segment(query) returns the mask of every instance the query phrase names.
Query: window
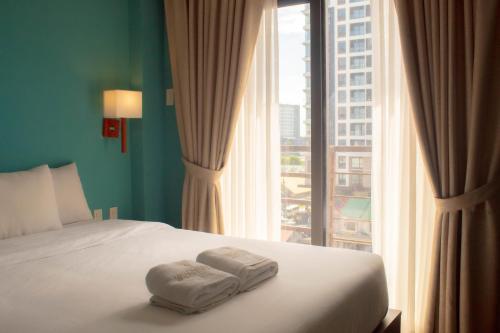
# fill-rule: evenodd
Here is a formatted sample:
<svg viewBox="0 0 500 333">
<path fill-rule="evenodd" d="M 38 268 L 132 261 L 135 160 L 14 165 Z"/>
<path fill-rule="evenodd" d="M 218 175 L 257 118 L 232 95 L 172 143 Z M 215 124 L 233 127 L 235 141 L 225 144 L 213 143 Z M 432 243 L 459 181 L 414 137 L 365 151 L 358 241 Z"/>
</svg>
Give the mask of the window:
<svg viewBox="0 0 500 333">
<path fill-rule="evenodd" d="M 366 126 L 366 135 L 367 135 L 371 136 L 372 134 L 372 125 L 371 123 L 367 123 Z"/>
<path fill-rule="evenodd" d="M 366 47 L 366 44 L 365 39 L 358 39 L 356 40 L 351 40 L 350 43 L 350 52 L 361 52 L 365 51 Z M 345 46 L 345 41 L 344 44 Z"/>
<path fill-rule="evenodd" d="M 338 69 L 341 70 L 345 70 L 346 68 L 346 59 L 345 57 L 341 57 L 337 59 L 338 63 Z"/>
<path fill-rule="evenodd" d="M 338 8 L 337 15 L 337 20 L 340 21 L 344 21 L 346 16 L 345 11 L 345 9 L 344 8 L 340 8 L 339 10 Z"/>
<path fill-rule="evenodd" d="M 360 6 L 356 7 L 352 7 L 350 10 L 350 19 L 357 19 L 365 17 L 365 7 L 363 6 Z"/>
<path fill-rule="evenodd" d="M 339 123 L 338 126 L 338 132 L 339 136 L 345 136 L 346 134 L 346 124 L 344 123 Z"/>
<path fill-rule="evenodd" d="M 341 87 L 345 87 L 346 85 L 346 74 L 339 74 L 338 77 L 338 86 Z"/>
<path fill-rule="evenodd" d="M 370 120 L 372 116 L 372 72 L 371 39 L 372 27 L 368 0 L 323 0 L 325 12 L 319 13 L 320 6 L 293 5 L 291 1 L 285 6 L 279 8 L 278 12 L 290 14 L 283 27 L 293 21 L 296 34 L 292 37 L 279 34 L 280 53 L 283 57 L 283 75 L 288 78 L 280 80 L 280 90 L 289 91 L 289 95 L 298 102 L 290 103 L 299 108 L 298 114 L 290 111 L 289 125 L 280 124 L 280 129 L 285 126 L 292 136 L 282 139 L 281 156 L 282 160 L 280 185 L 282 189 L 282 236 L 291 241 L 357 249 L 371 251 L 371 208 L 371 136 L 372 126 Z M 326 191 L 316 188 L 314 177 L 320 177 L 327 180 Z M 326 142 L 324 151 L 311 146 L 310 142 Z M 289 72 L 300 72 L 300 79 L 288 80 Z M 294 43 L 294 51 L 288 52 L 280 44 Z M 320 28 L 325 30 L 325 40 L 319 41 L 320 35 L 316 33 Z M 311 20 L 323 14 L 327 16 L 325 20 Z M 297 62 L 290 62 L 289 58 L 297 58 Z M 310 48 L 316 43 L 319 48 Z M 320 72 L 323 77 L 314 77 Z M 322 55 L 326 56 L 323 63 Z"/>
<path fill-rule="evenodd" d="M 359 22 L 361 23 L 351 23 L 350 26 L 350 35 L 353 36 L 364 35 L 365 33 L 365 23 L 363 22 Z M 345 26 L 344 27 L 345 29 Z"/>
<path fill-rule="evenodd" d="M 366 84 L 365 73 L 361 72 L 362 73 L 351 73 L 350 76 L 350 84 L 353 86 L 365 85 Z"/>
<path fill-rule="evenodd" d="M 357 174 L 352 174 L 350 177 L 351 186 L 353 186 L 353 187 L 361 185 L 361 175 Z"/>
<path fill-rule="evenodd" d="M 345 174 L 339 174 L 341 173 L 337 174 L 337 185 L 342 186 L 347 186 L 347 175 Z"/>
<path fill-rule="evenodd" d="M 340 37 L 345 37 L 346 35 L 346 26 L 344 25 L 341 25 L 337 26 L 337 36 Z"/>
<path fill-rule="evenodd" d="M 371 119 L 372 117 L 372 107 L 370 106 L 366 106 L 366 118 Z"/>
<path fill-rule="evenodd" d="M 350 91 L 350 101 L 353 102 L 364 102 L 367 100 L 366 97 L 366 90 L 362 89 L 356 89 Z"/>
<path fill-rule="evenodd" d="M 309 244 L 311 243 L 311 214 L 312 210 L 311 177 L 311 136 L 315 134 L 311 130 L 311 109 L 312 91 L 315 83 L 311 76 L 311 70 L 313 66 L 314 55 L 311 51 L 311 30 L 310 9 L 308 4 L 301 4 L 278 8 L 278 38 L 280 53 L 279 66 L 279 80 L 284 83 L 279 85 L 280 123 L 280 139 L 281 145 L 280 162 L 281 172 L 280 183 L 277 188 L 281 188 L 281 240 Z M 290 32 L 284 32 L 282 22 L 300 22 L 300 28 L 292 34 L 293 38 L 282 38 Z M 289 78 L 296 84 L 284 84 Z M 295 66 L 292 74 L 289 70 L 289 66 Z"/>
<path fill-rule="evenodd" d="M 338 156 L 338 164 L 337 164 L 339 169 L 346 169 L 346 156 Z"/>
<path fill-rule="evenodd" d="M 342 106 L 340 106 L 337 108 L 338 112 L 338 119 L 341 120 L 345 120 L 346 118 L 346 107 Z"/>
<path fill-rule="evenodd" d="M 372 93 L 371 89 L 367 89 L 366 92 L 366 101 L 372 101 Z"/>
<path fill-rule="evenodd" d="M 366 58 L 365 56 L 352 56 L 354 57 L 350 57 L 350 68 L 353 69 L 358 69 L 365 68 Z"/>
<path fill-rule="evenodd" d="M 353 146 L 361 146 L 365 145 L 365 141 L 363 140 L 350 140 L 350 145 Z"/>
<path fill-rule="evenodd" d="M 354 124 L 350 124 L 350 135 L 353 136 L 363 136 L 364 134 L 364 124 L 358 123 L 352 123 Z"/>
<path fill-rule="evenodd" d="M 353 169 L 357 170 L 362 169 L 362 158 L 360 157 L 351 157 L 350 160 L 350 165 L 351 169 Z"/>
<path fill-rule="evenodd" d="M 345 41 L 339 41 L 337 45 L 337 52 L 340 54 L 342 54 L 346 52 L 346 45 Z"/>
<path fill-rule="evenodd" d="M 346 101 L 346 92 L 345 90 L 342 90 L 338 91 L 338 102 L 341 103 L 345 103 Z"/>
<path fill-rule="evenodd" d="M 350 118 L 353 119 L 364 119 L 365 117 L 365 106 L 352 106 L 350 109 Z"/>
</svg>

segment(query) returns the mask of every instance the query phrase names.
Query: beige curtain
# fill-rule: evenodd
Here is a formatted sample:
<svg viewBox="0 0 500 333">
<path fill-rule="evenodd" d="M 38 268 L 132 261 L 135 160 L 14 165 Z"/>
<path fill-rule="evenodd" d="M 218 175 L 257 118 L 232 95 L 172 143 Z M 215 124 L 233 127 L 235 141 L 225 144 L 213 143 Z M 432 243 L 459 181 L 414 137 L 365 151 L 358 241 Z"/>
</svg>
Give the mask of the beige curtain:
<svg viewBox="0 0 500 333">
<path fill-rule="evenodd" d="M 224 233 L 219 180 L 228 157 L 235 126 L 250 67 L 263 9 L 263 0 L 165 0 L 166 22 L 175 96 L 177 121 L 186 174 L 184 180 L 182 204 L 182 226 L 186 229 L 218 233 Z"/>
<path fill-rule="evenodd" d="M 500 120 L 500 0 L 427 0 L 417 1 L 395 0 L 399 21 L 404 58 L 416 127 L 428 171 L 433 185 L 438 213 L 436 218 L 435 243 L 432 252 L 431 282 L 429 287 L 430 297 L 427 304 L 426 332 L 500 332 Z"/>
</svg>

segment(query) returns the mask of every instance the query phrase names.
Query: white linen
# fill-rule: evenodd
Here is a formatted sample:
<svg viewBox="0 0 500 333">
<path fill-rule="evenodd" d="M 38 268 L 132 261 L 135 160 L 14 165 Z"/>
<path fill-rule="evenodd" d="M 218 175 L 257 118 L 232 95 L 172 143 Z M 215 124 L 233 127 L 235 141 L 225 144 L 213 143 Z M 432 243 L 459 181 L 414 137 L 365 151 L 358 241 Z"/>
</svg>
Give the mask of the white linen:
<svg viewBox="0 0 500 333">
<path fill-rule="evenodd" d="M 249 252 L 238 248 L 230 247 L 219 247 L 221 248 L 211 249 L 204 251 L 197 256 L 196 261 L 217 269 L 231 274 L 236 276 L 241 280 L 239 291 L 247 291 L 252 289 L 262 282 L 276 275 L 278 271 L 278 262 Z"/>
<path fill-rule="evenodd" d="M 150 299 L 151 304 L 161 306 L 185 314 L 189 314 L 203 312 L 212 308 L 226 301 L 237 293 L 240 285 L 240 281 L 236 276 L 213 268 L 204 264 L 188 260 L 181 260 L 171 263 L 158 265 L 152 268 L 148 273 L 146 277 L 146 284 L 148 289 L 153 295 Z"/>
<path fill-rule="evenodd" d="M 78 172 L 77 167 L 75 163 L 73 163 L 57 168 L 52 168 L 51 170 L 58 209 L 60 219 L 63 224 L 73 223 L 78 221 L 91 220 L 92 216 L 86 200 Z"/>
<path fill-rule="evenodd" d="M 47 165 L 44 165 L 30 170 L 7 173 L 0 173 L 0 239 L 20 236 L 38 232 L 57 229 L 62 227 L 57 209 L 57 205 L 53 185 L 51 174 Z"/>
<path fill-rule="evenodd" d="M 387 293 L 383 265 L 380 257 L 368 253 L 303 245 L 243 239 L 175 229 L 160 223 L 123 221 L 116 221 L 90 222 L 71 224 L 61 230 L 0 241 L 0 316 L 1 330 L 5 332 L 167 332 L 171 333 L 190 332 L 287 333 L 318 332 L 371 332 L 387 311 Z M 150 268 L 162 263 L 185 259 L 192 260 L 204 250 L 223 246 L 238 247 L 278 261 L 281 273 L 251 292 L 242 294 L 207 312 L 194 316 L 187 316 L 149 305 L 148 300 L 150 295 L 144 284 L 144 278 Z"/>
</svg>

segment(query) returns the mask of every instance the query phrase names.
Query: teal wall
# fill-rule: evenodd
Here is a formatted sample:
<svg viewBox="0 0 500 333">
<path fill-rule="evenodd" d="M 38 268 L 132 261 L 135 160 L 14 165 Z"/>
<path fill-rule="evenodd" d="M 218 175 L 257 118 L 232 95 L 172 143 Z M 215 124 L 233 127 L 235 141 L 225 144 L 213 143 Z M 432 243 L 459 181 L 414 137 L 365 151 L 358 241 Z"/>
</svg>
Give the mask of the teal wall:
<svg viewBox="0 0 500 333">
<path fill-rule="evenodd" d="M 172 87 L 172 82 L 168 54 L 165 29 L 163 0 L 130 0 L 131 23 L 130 27 L 131 63 L 131 81 L 132 87 L 143 91 L 143 120 L 133 124 L 132 155 L 134 215 L 139 219 L 159 221 L 167 221 L 180 228 L 181 198 L 183 176 L 183 169 L 174 108 L 170 106 L 165 106 L 165 89 Z"/>
<path fill-rule="evenodd" d="M 174 109 L 164 106 L 164 88 L 171 86 L 170 71 L 164 31 L 162 0 L 50 0 L 1 0 L 0 5 L 0 171 L 21 170 L 45 163 L 55 166 L 75 161 L 78 165 L 85 192 L 91 208 L 103 208 L 106 217 L 109 207 L 118 206 L 120 217 L 163 221 L 180 226 L 180 201 L 183 175 Z M 130 121 L 129 154 L 121 154 L 119 140 L 101 138 L 102 109 L 102 89 L 143 89 L 143 119 Z"/>
</svg>

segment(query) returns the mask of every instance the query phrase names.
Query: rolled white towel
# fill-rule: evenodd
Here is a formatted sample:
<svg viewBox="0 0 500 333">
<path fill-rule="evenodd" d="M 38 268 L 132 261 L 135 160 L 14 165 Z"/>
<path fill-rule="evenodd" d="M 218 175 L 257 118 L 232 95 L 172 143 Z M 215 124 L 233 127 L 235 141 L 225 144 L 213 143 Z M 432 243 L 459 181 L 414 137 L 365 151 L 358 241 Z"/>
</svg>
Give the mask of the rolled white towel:
<svg viewBox="0 0 500 333">
<path fill-rule="evenodd" d="M 276 275 L 278 271 L 278 263 L 270 259 L 249 252 L 241 249 L 230 247 L 219 248 L 207 250 L 199 254 L 196 260 L 201 263 L 205 264 L 214 268 L 237 276 L 240 280 L 240 291 L 247 291 L 253 289 L 260 283 Z"/>
<path fill-rule="evenodd" d="M 154 266 L 148 273 L 146 277 L 146 284 L 148 289 L 153 295 L 150 299 L 151 304 L 168 308 L 175 311 L 185 314 L 197 313 L 205 311 L 222 303 L 238 293 L 240 281 L 236 276 L 230 274 L 210 267 L 201 263 L 185 260 L 176 262 Z"/>
</svg>

